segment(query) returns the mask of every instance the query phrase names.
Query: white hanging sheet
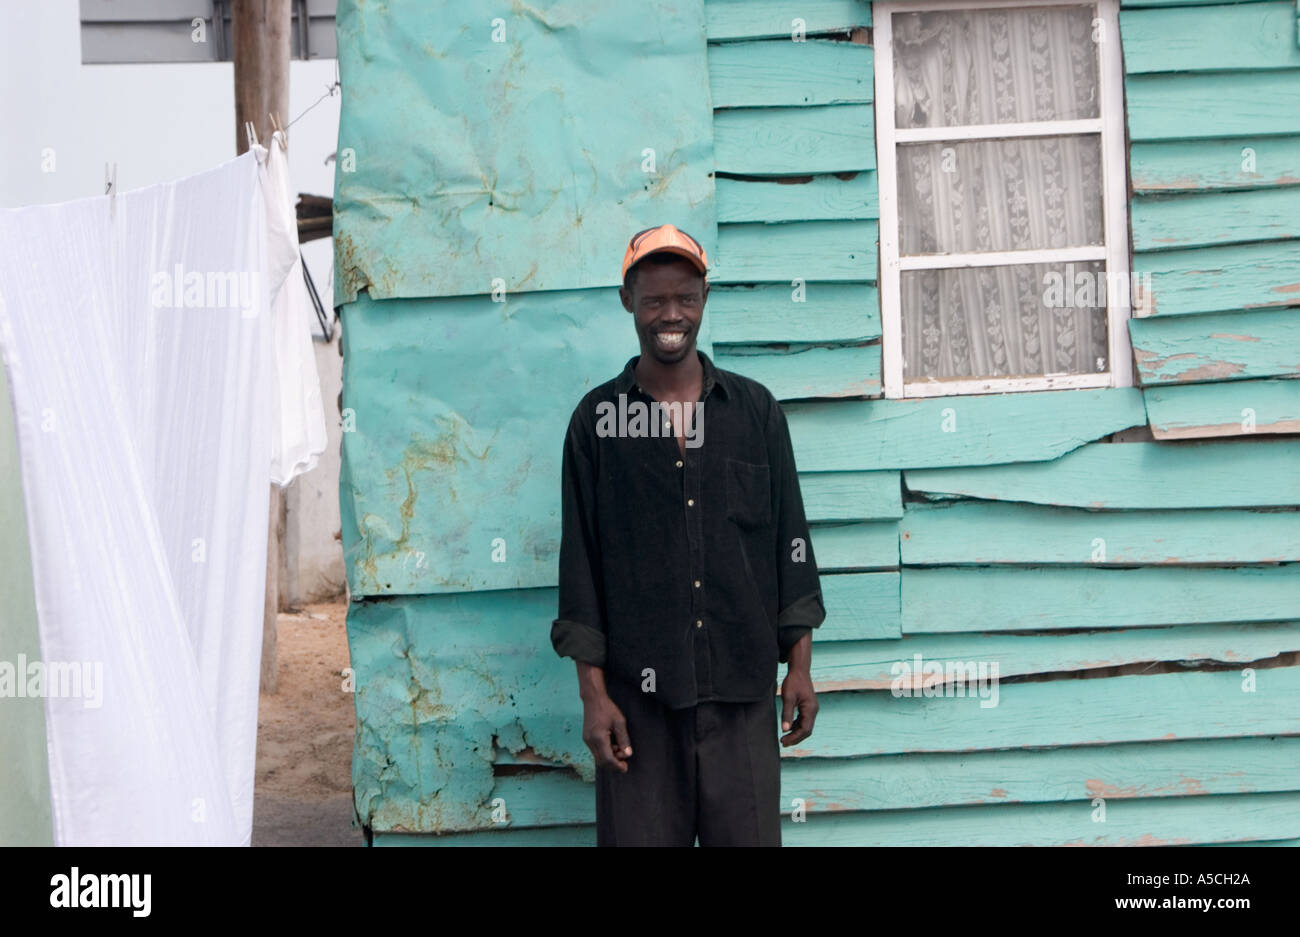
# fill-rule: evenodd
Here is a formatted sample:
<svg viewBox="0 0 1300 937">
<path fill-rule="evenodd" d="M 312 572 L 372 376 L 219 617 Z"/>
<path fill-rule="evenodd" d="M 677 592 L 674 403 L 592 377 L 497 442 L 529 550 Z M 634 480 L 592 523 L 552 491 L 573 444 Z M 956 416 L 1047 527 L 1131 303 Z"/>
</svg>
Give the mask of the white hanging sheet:
<svg viewBox="0 0 1300 937">
<path fill-rule="evenodd" d="M 297 231 L 295 197 L 290 182 L 284 135 L 276 131 L 268 148 L 269 152 L 264 168 L 268 218 L 268 275 L 274 336 L 275 391 L 279 402 L 273 411 L 271 481 L 285 487 L 297 476 L 315 467 L 328 442 L 310 324 L 313 313 L 305 281 Z"/>
<path fill-rule="evenodd" d="M 308 384 L 294 327 L 282 327 L 272 314 L 271 291 L 287 281 L 274 273 L 287 251 L 283 231 L 268 240 L 267 149 L 259 147 L 217 168 L 179 181 L 117 195 L 0 212 L 0 339 L 13 397 L 43 662 L 67 666 L 87 680 L 78 697 L 49 692 L 46 704 L 52 811 L 56 844 L 249 844 L 251 833 L 269 491 L 275 434 L 309 438 L 302 421 L 320 398 L 292 400 L 276 373 L 293 374 L 292 387 Z M 310 444 L 298 443 L 290 468 L 311 463 Z M 98 699 L 88 691 L 99 668 Z"/>
</svg>

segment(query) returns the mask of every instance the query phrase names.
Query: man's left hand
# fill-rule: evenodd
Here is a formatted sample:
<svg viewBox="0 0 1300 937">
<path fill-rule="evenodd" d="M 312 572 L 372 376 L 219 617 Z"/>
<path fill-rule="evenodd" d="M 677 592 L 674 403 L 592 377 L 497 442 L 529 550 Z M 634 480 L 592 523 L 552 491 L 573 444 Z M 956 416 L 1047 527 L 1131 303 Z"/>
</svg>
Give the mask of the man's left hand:
<svg viewBox="0 0 1300 937">
<path fill-rule="evenodd" d="M 810 673 L 804 669 L 790 669 L 781 685 L 781 695 L 783 703 L 782 722 L 782 730 L 787 733 L 779 738 L 782 745 L 788 747 L 802 741 L 811 735 L 819 708 L 814 691 Z"/>
</svg>

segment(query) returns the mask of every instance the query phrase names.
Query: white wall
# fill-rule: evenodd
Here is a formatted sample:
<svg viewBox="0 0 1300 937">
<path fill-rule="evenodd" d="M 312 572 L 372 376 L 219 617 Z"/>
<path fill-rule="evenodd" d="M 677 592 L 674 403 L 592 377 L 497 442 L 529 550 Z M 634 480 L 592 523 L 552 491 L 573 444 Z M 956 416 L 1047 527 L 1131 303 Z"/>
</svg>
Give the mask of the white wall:
<svg viewBox="0 0 1300 937">
<path fill-rule="evenodd" d="M 77 0 L 0 0 L 0 208 L 62 201 L 103 194 L 104 162 L 116 162 L 119 192 L 195 174 L 236 156 L 232 64 L 81 65 Z M 316 346 L 331 446 L 316 470 L 296 482 L 298 508 L 289 519 L 298 544 L 295 568 L 302 598 L 318 594 L 324 582 L 343 582 L 341 549 L 333 534 L 339 529 L 338 500 L 339 432 L 337 404 L 341 375 L 336 343 Z M 294 189 L 332 197 L 340 99 L 338 91 L 307 111 L 337 78 L 333 59 L 291 62 L 289 115 L 281 121 L 297 119 L 289 131 L 289 157 Z M 303 252 L 328 313 L 332 297 L 332 239 L 304 244 Z"/>
<path fill-rule="evenodd" d="M 316 359 L 326 416 L 328 443 L 316 469 L 295 481 L 287 495 L 286 539 L 297 538 L 286 560 L 294 564 L 291 574 L 293 589 L 289 598 L 295 602 L 317 601 L 343 595 L 345 587 L 345 575 L 341 550 L 338 482 L 340 473 L 341 425 L 338 404 L 342 373 L 342 360 L 337 327 L 333 342 L 315 342 Z"/>
</svg>

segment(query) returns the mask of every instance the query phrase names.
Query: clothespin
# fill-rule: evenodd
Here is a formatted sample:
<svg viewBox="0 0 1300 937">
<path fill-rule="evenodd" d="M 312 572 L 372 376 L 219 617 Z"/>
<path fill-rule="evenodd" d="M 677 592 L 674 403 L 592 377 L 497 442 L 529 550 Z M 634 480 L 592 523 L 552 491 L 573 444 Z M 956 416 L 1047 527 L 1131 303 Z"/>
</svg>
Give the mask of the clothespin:
<svg viewBox="0 0 1300 937">
<path fill-rule="evenodd" d="M 116 180 L 117 164 L 113 163 L 110 170 L 110 163 L 105 163 L 105 194 L 109 196 L 109 211 L 110 221 L 114 220 L 115 212 Z"/>
<path fill-rule="evenodd" d="M 272 125 L 280 135 L 279 143 L 283 151 L 287 153 L 287 130 L 282 127 L 277 117 L 274 113 L 269 113 L 269 117 Z"/>
<path fill-rule="evenodd" d="M 250 121 L 245 121 L 245 128 L 247 141 L 249 150 L 256 146 L 260 145 L 258 139 L 254 124 Z"/>
</svg>

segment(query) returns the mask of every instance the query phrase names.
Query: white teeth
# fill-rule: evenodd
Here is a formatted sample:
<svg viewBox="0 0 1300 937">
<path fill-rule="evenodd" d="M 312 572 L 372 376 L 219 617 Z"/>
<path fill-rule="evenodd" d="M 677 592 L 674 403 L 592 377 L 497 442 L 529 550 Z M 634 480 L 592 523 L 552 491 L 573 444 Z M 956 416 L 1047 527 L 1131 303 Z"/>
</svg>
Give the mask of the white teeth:
<svg viewBox="0 0 1300 937">
<path fill-rule="evenodd" d="M 685 336 L 685 332 L 661 332 L 656 335 L 658 342 L 662 345 L 670 347 L 679 345 L 684 342 Z"/>
</svg>

